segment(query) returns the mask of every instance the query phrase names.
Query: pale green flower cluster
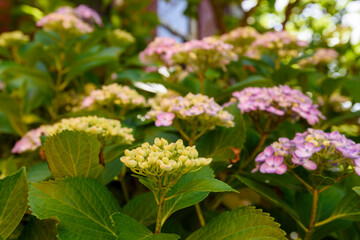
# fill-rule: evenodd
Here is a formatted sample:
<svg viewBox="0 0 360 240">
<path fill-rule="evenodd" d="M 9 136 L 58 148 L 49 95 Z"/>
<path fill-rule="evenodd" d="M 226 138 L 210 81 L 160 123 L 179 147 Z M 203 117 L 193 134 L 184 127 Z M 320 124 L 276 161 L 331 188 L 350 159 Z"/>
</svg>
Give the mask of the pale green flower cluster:
<svg viewBox="0 0 360 240">
<path fill-rule="evenodd" d="M 0 46 L 9 48 L 18 46 L 27 42 L 30 40 L 29 36 L 20 31 L 13 31 L 11 32 L 6 32 L 1 34 L 0 37 Z"/>
<path fill-rule="evenodd" d="M 120 121 L 111 119 L 102 118 L 94 116 L 88 116 L 86 117 L 79 117 L 73 118 L 63 119 L 59 122 L 53 125 L 48 131 L 49 136 L 56 134 L 64 130 L 80 131 L 88 133 L 96 137 L 103 144 L 110 140 L 115 142 L 119 144 L 129 144 L 133 143 L 135 139 L 132 134 L 133 129 L 122 127 Z"/>
<path fill-rule="evenodd" d="M 147 105 L 146 99 L 136 91 L 132 89 L 127 86 L 122 86 L 116 83 L 114 83 L 106 86 L 102 86 L 102 89 L 97 89 L 92 91 L 89 96 L 85 97 L 82 103 L 81 108 L 87 108 L 92 107 L 96 108 L 96 106 L 107 106 L 116 105 L 128 110 L 133 109 L 139 107 L 146 107 Z"/>
<path fill-rule="evenodd" d="M 108 42 L 112 45 L 119 46 L 126 46 L 131 44 L 135 42 L 135 38 L 129 33 L 123 30 L 119 29 L 115 29 L 115 30 L 108 32 L 107 37 Z"/>
<path fill-rule="evenodd" d="M 181 176 L 186 173 L 196 171 L 205 166 L 210 164 L 212 160 L 211 158 L 198 158 L 198 152 L 194 146 L 190 147 L 190 146 L 185 147 L 181 139 L 174 143 L 169 144 L 167 140 L 156 138 L 153 146 L 146 142 L 139 147 L 133 150 L 125 150 L 125 156 L 121 157 L 120 160 L 135 173 L 153 178 L 172 175 L 175 176 Z"/>
</svg>

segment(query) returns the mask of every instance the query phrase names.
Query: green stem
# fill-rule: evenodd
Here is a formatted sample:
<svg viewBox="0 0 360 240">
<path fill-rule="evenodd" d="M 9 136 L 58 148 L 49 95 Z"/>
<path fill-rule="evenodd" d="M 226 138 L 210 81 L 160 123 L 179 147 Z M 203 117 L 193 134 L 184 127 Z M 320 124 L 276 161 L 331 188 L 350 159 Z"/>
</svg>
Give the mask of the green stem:
<svg viewBox="0 0 360 240">
<path fill-rule="evenodd" d="M 199 73 L 198 75 L 200 84 L 200 92 L 201 94 L 205 94 L 204 79 L 204 75 L 203 73 Z"/>
<path fill-rule="evenodd" d="M 202 227 L 205 226 L 205 221 L 204 217 L 202 213 L 202 211 L 198 202 L 196 205 L 195 203 L 195 207 L 196 211 L 200 224 Z"/>
<path fill-rule="evenodd" d="M 156 223 L 155 234 L 159 233 L 161 232 L 162 224 L 162 217 L 163 209 L 167 192 L 167 189 L 161 189 L 160 192 L 160 197 L 158 207 L 157 218 Z"/>
<path fill-rule="evenodd" d="M 294 172 L 292 171 L 289 172 L 302 183 L 311 194 L 313 193 L 313 188 L 301 178 Z"/>
<path fill-rule="evenodd" d="M 316 217 L 318 204 L 319 196 L 319 191 L 316 186 L 314 186 L 312 192 L 313 192 L 313 196 L 311 214 L 308 229 L 308 230 L 305 236 L 304 240 L 310 240 L 314 229 L 316 224 Z"/>
</svg>

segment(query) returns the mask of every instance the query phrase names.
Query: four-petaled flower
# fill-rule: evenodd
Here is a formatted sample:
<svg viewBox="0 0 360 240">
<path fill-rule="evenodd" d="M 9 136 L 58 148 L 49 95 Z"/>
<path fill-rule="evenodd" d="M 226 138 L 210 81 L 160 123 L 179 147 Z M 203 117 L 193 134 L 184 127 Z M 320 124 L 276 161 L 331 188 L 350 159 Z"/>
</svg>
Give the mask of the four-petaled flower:
<svg viewBox="0 0 360 240">
<path fill-rule="evenodd" d="M 281 156 L 271 156 L 267 158 L 266 158 L 265 162 L 261 165 L 260 170 L 261 173 L 270 173 L 283 174 L 286 172 L 287 168 L 287 167 L 283 162 L 283 157 Z"/>
<path fill-rule="evenodd" d="M 175 115 L 174 113 L 162 112 L 163 113 L 159 113 L 156 118 L 158 119 L 155 122 L 155 124 L 157 127 L 162 126 L 170 126 L 173 122 L 174 117 L 175 119 Z"/>
</svg>

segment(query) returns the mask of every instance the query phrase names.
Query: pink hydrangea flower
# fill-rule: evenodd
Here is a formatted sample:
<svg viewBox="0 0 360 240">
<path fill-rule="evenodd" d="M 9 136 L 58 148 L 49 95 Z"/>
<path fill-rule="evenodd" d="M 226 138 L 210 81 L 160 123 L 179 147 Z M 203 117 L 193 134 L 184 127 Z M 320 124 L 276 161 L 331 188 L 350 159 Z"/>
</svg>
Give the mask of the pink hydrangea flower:
<svg viewBox="0 0 360 240">
<path fill-rule="evenodd" d="M 28 132 L 18 141 L 16 143 L 12 149 L 11 152 L 15 154 L 15 153 L 19 154 L 28 151 L 33 151 L 40 147 L 41 145 L 41 140 L 40 138 L 42 134 L 43 134 L 47 135 L 49 127 L 51 126 L 45 125 L 43 125 L 38 128 L 31 130 Z"/>
<path fill-rule="evenodd" d="M 318 105 L 314 104 L 311 99 L 300 91 L 295 89 L 292 89 L 288 86 L 283 86 L 281 85 L 277 87 L 265 88 L 253 87 L 245 88 L 244 90 L 233 93 L 234 99 L 238 101 L 238 107 L 242 113 L 254 112 L 251 114 L 261 114 L 266 116 L 266 112 L 280 117 L 286 116 L 289 118 L 305 118 L 309 124 L 313 125 L 321 119 L 325 119 L 325 118 L 318 109 Z M 234 100 L 229 101 L 234 103 Z"/>
<path fill-rule="evenodd" d="M 285 173 L 287 169 L 287 167 L 283 162 L 283 157 L 281 156 L 271 156 L 267 158 L 266 158 L 264 163 L 260 166 L 260 172 L 263 173 L 275 173 L 281 175 Z"/>
<path fill-rule="evenodd" d="M 157 127 L 162 126 L 170 126 L 173 122 L 174 117 L 175 119 L 175 115 L 174 113 L 162 112 L 163 113 L 159 113 L 156 118 L 155 124 Z"/>
<path fill-rule="evenodd" d="M 284 138 L 280 138 L 279 141 L 272 144 L 264 149 L 256 158 L 257 165 L 253 172 L 260 170 L 263 173 L 271 173 L 282 174 L 280 170 L 276 171 L 281 164 L 279 160 L 274 161 L 274 157 L 280 156 L 286 166 L 291 169 L 296 167 L 301 166 L 308 170 L 312 171 L 316 169 L 318 165 L 322 165 L 322 171 L 336 168 L 339 171 L 355 171 L 360 177 L 360 144 L 356 144 L 356 143 L 337 132 L 327 133 L 321 130 L 309 128 L 305 133 L 297 133 L 295 137 L 291 140 Z"/>
</svg>

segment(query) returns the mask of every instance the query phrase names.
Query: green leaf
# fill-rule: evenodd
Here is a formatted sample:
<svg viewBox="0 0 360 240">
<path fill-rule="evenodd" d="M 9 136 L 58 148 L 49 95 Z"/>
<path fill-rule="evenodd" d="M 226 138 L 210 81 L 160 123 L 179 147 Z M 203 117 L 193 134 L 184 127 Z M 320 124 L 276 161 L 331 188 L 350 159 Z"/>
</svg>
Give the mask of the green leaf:
<svg viewBox="0 0 360 240">
<path fill-rule="evenodd" d="M 176 194 L 179 192 L 183 192 L 183 188 L 189 184 L 194 184 L 197 180 L 202 179 L 214 179 L 214 175 L 212 169 L 209 167 L 203 167 L 201 170 L 194 172 L 189 173 L 185 175 L 179 180 L 177 184 L 171 188 L 167 195 L 167 197 L 175 195 L 176 196 L 166 201 L 165 202 L 163 211 L 162 222 L 163 223 L 175 212 L 181 209 L 194 205 L 199 202 L 200 202 L 208 196 L 209 191 L 203 192 L 205 191 L 197 192 L 187 192 L 180 194 Z"/>
<path fill-rule="evenodd" d="M 2 112 L 6 117 L 10 123 L 12 128 L 21 136 L 25 134 L 26 132 L 26 127 L 22 121 L 21 112 L 18 104 L 15 100 L 8 96 L 4 94 L 0 94 L 0 103 L 7 103 L 5 104 L 0 104 L 0 112 Z"/>
<path fill-rule="evenodd" d="M 5 178 L 0 180 L 0 239 L 6 239 L 16 228 L 25 214 L 27 208 L 28 186 L 25 173 L 25 168 L 22 168 L 14 174 Z"/>
<path fill-rule="evenodd" d="M 262 86 L 270 86 L 272 85 L 271 81 L 262 76 L 258 75 L 253 75 L 255 76 L 251 76 L 244 80 L 244 81 L 236 83 L 230 87 L 221 92 L 218 96 L 215 97 L 216 101 L 222 101 L 231 97 L 232 93 L 236 91 L 239 91 L 247 87 Z"/>
<path fill-rule="evenodd" d="M 231 113 L 234 117 L 235 126 L 231 128 L 218 127 L 213 131 L 211 131 L 200 138 L 197 143 L 197 148 L 201 156 L 213 158 L 213 164 L 217 162 L 225 162 L 227 166 L 230 160 L 236 157 L 231 147 L 242 149 L 246 138 L 246 128 L 244 119 L 236 105 L 233 105 L 225 109 Z"/>
<path fill-rule="evenodd" d="M 263 197 L 275 205 L 281 208 L 285 211 L 295 220 L 299 223 L 300 223 L 299 217 L 296 211 L 283 200 L 278 197 L 276 193 L 267 187 L 247 177 L 238 175 L 237 174 L 236 178 L 246 185 L 251 188 Z"/>
<path fill-rule="evenodd" d="M 358 186 L 356 187 L 351 188 L 359 195 L 360 195 L 360 186 Z"/>
<path fill-rule="evenodd" d="M 28 182 L 38 182 L 46 180 L 48 180 L 52 175 L 49 169 L 48 165 L 45 161 L 36 164 L 31 167 L 30 168 L 27 174 L 27 178 Z"/>
<path fill-rule="evenodd" d="M 151 231 L 132 218 L 128 216 L 125 214 L 118 212 L 111 216 L 114 226 L 115 229 L 117 229 L 118 240 L 172 240 L 176 240 L 180 238 L 181 237 L 175 234 L 164 234 L 162 233 L 154 235 Z"/>
<path fill-rule="evenodd" d="M 333 220 L 338 219 L 342 219 L 354 221 L 360 221 L 360 197 L 357 192 L 350 192 L 346 194 L 342 200 L 337 206 L 335 210 L 331 216 L 329 217 Z"/>
<path fill-rule="evenodd" d="M 197 191 L 200 192 L 237 192 L 236 190 L 232 188 L 227 184 L 217 179 L 212 179 L 206 178 L 208 179 L 198 179 L 194 182 L 190 182 L 179 190 L 176 194 L 177 195 L 183 194 L 184 193 Z"/>
<path fill-rule="evenodd" d="M 135 219 L 140 223 L 146 226 L 148 226 L 156 222 L 157 210 L 157 205 L 154 196 L 151 192 L 147 192 L 147 193 L 142 194 L 135 197 L 130 200 L 123 208 L 123 212 Z"/>
<path fill-rule="evenodd" d="M 34 217 L 32 217 L 28 223 L 26 225 L 19 239 L 20 240 L 57 240 L 57 236 L 56 223 L 55 221 L 50 219 L 44 220 L 39 220 Z"/>
<path fill-rule="evenodd" d="M 57 227 L 59 240 L 65 239 L 78 240 L 117 239 L 116 230 L 113 225 L 110 216 L 116 212 L 121 211 L 118 203 L 111 193 L 97 180 L 87 178 L 75 177 L 55 180 L 47 182 L 35 183 L 30 183 L 30 209 L 38 219 L 46 219 L 50 218 L 57 219 L 58 223 Z"/>
<path fill-rule="evenodd" d="M 54 178 L 69 177 L 73 177 L 77 176 L 95 178 L 100 178 L 104 168 L 99 162 L 99 154 L 101 145 L 96 138 L 83 132 L 65 131 L 61 131 L 63 132 L 47 138 L 44 145 L 44 149 L 49 167 L 50 170 Z"/>
<path fill-rule="evenodd" d="M 242 239 L 240 240 L 255 239 L 277 239 L 286 240 L 286 233 L 279 228 L 280 224 L 274 222 L 273 218 L 269 216 L 269 214 L 265 213 L 260 209 L 255 209 L 255 207 L 243 207 L 232 211 L 223 213 L 210 221 L 207 225 L 201 228 L 189 236 L 186 240 L 201 240 L 214 239 L 219 240 L 223 239 L 230 240 L 235 240 Z"/>
<path fill-rule="evenodd" d="M 332 185 L 335 183 L 335 180 L 329 177 L 327 177 L 320 175 L 315 174 L 311 174 L 309 177 L 310 181 L 312 181 L 313 184 L 317 186 Z"/>
<path fill-rule="evenodd" d="M 93 68 L 112 62 L 117 61 L 117 58 L 123 49 L 116 47 L 108 47 L 110 48 L 105 48 L 100 51 L 93 52 L 89 54 L 90 53 L 87 53 L 82 56 L 81 56 L 70 65 L 69 71 L 65 78 L 65 82 L 67 82 L 79 75 Z"/>
</svg>

